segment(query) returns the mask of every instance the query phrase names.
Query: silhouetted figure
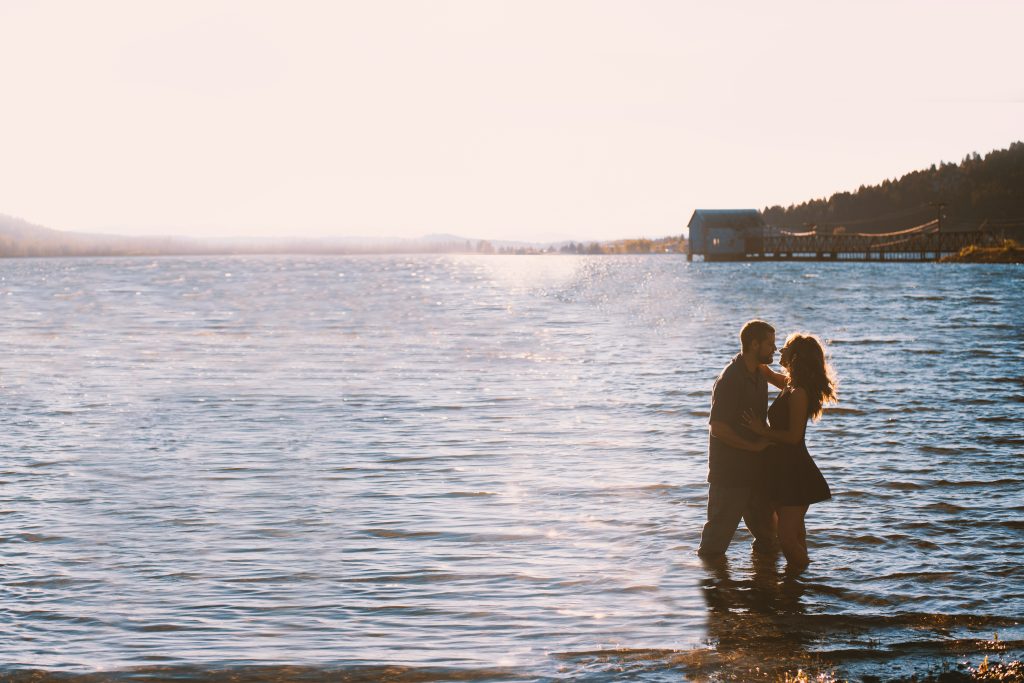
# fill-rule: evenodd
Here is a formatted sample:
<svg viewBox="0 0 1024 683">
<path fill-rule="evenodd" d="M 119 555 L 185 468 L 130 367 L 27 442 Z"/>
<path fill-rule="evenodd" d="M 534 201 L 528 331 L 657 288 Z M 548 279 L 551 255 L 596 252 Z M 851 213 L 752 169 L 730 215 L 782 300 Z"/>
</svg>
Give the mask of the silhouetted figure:
<svg viewBox="0 0 1024 683">
<path fill-rule="evenodd" d="M 790 571 L 801 571 L 809 563 L 804 518 L 809 505 L 829 499 L 831 494 L 828 484 L 808 452 L 805 443 L 805 432 L 808 419 L 818 420 L 825 404 L 836 402 L 834 373 L 825 358 L 823 345 L 814 335 L 792 334 L 788 338 L 781 352 L 780 363 L 788 374 L 775 373 L 766 365 L 761 368 L 762 375 L 782 390 L 768 412 L 768 425 L 755 411 L 748 411 L 743 422 L 753 432 L 772 441 L 774 445 L 764 453 L 764 474 L 757 489 L 769 500 L 776 513 L 778 537 Z"/>
<path fill-rule="evenodd" d="M 772 362 L 776 349 L 774 328 L 762 320 L 751 320 L 744 325 L 740 333 L 741 351 L 721 373 L 714 384 L 709 422 L 709 490 L 706 523 L 703 528 L 698 554 L 705 559 L 724 554 L 730 544 L 741 518 L 754 538 L 753 551 L 774 553 L 777 547 L 771 505 L 758 485 L 763 457 L 761 453 L 770 443 L 749 429 L 743 421 L 746 412 L 765 419 L 768 405 L 768 378 L 759 368 Z"/>
</svg>

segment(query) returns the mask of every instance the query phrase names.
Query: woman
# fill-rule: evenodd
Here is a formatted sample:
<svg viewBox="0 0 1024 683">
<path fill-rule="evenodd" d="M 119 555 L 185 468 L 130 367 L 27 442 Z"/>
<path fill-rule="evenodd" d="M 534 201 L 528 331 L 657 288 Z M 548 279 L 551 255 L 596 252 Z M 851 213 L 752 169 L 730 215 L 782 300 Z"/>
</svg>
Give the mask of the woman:
<svg viewBox="0 0 1024 683">
<path fill-rule="evenodd" d="M 776 512 L 779 541 L 790 569 L 800 571 L 808 565 L 804 516 L 810 504 L 831 498 L 829 487 L 807 450 L 804 439 L 808 419 L 817 420 L 822 413 L 824 405 L 837 402 L 836 387 L 833 370 L 826 360 L 822 344 L 815 336 L 797 333 L 789 336 L 781 352 L 780 363 L 788 374 L 776 373 L 766 366 L 761 366 L 761 370 L 770 382 L 782 390 L 768 411 L 768 426 L 747 413 L 745 423 L 751 430 L 776 444 L 765 451 L 766 468 L 763 484 Z"/>
</svg>

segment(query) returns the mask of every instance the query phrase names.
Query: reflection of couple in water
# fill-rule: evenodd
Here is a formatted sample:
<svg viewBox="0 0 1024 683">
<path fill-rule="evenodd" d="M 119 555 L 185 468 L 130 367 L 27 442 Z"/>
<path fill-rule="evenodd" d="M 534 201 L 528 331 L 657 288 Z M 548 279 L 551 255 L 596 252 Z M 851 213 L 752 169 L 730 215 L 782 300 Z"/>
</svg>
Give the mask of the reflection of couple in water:
<svg viewBox="0 0 1024 683">
<path fill-rule="evenodd" d="M 831 498 L 830 488 L 805 447 L 804 434 L 808 420 L 821 416 L 823 405 L 836 402 L 835 381 L 820 341 L 812 335 L 791 334 L 782 348 L 780 363 L 786 372 L 777 374 L 769 366 L 777 349 L 775 329 L 765 321 L 755 320 L 746 323 L 740 333 L 742 350 L 720 374 L 713 388 L 710 420 L 707 522 L 704 526 L 698 554 L 706 559 L 724 555 L 742 518 L 754 538 L 754 552 L 774 554 L 780 546 L 790 570 L 799 571 L 808 565 L 804 518 L 809 505 Z M 781 390 L 768 409 L 768 383 Z"/>
</svg>

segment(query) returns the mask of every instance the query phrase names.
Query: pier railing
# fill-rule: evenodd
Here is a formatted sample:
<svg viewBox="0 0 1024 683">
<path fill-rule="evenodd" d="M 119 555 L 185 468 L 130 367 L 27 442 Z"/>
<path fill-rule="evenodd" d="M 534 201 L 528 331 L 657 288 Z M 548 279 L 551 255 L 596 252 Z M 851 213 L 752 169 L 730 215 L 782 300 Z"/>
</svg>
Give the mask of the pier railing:
<svg viewBox="0 0 1024 683">
<path fill-rule="evenodd" d="M 946 255 L 958 253 L 962 249 L 971 245 L 992 246 L 998 242 L 998 236 L 984 230 L 940 232 L 937 220 L 902 231 L 879 234 L 861 233 L 819 234 L 815 231 L 800 233 L 780 231 L 746 239 L 745 258 L 753 260 L 850 260 L 917 261 L 937 260 Z"/>
</svg>

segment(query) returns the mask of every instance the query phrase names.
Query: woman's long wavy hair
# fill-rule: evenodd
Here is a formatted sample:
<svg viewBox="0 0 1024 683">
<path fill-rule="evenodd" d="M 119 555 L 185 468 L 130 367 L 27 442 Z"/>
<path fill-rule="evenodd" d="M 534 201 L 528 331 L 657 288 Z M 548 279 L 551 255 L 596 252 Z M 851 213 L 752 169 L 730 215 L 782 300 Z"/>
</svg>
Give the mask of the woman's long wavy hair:
<svg viewBox="0 0 1024 683">
<path fill-rule="evenodd" d="M 808 395 L 808 416 L 815 421 L 820 418 L 825 405 L 838 403 L 837 382 L 834 370 L 827 360 L 822 342 L 814 334 L 794 333 L 787 338 L 785 344 L 790 348 L 789 381 L 791 386 L 804 388 Z"/>
</svg>

